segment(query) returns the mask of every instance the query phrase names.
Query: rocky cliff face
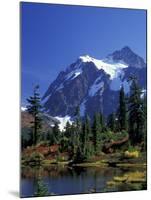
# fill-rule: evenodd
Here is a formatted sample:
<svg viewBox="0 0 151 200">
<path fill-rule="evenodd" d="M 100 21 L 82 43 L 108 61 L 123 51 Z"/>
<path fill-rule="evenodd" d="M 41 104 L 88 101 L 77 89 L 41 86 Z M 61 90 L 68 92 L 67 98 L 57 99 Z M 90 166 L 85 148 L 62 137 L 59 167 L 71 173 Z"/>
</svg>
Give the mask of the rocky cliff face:
<svg viewBox="0 0 151 200">
<path fill-rule="evenodd" d="M 129 94 L 130 87 L 130 83 L 128 80 L 131 75 L 137 76 L 140 85 L 143 90 L 147 89 L 146 88 L 146 65 L 144 61 L 141 57 L 137 55 L 128 47 L 124 47 L 123 49 L 116 51 L 109 55 L 104 59 L 98 60 L 87 55 L 79 57 L 76 61 L 65 69 L 65 71 L 60 72 L 58 76 L 54 82 L 52 82 L 43 97 L 43 100 L 45 111 L 52 116 L 58 116 L 62 117 L 69 116 L 73 116 L 78 105 L 80 108 L 80 113 L 83 118 L 87 114 L 91 117 L 95 112 L 102 111 L 106 116 L 117 109 L 118 103 L 118 92 L 123 84 L 125 93 Z"/>
</svg>

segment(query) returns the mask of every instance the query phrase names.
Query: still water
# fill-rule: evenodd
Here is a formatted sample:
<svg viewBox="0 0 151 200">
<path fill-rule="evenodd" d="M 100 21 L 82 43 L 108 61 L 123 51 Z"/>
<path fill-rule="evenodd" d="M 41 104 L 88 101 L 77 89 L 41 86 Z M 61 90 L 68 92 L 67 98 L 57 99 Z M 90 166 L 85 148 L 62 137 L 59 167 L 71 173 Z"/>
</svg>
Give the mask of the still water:
<svg viewBox="0 0 151 200">
<path fill-rule="evenodd" d="M 100 167 L 69 167 L 51 166 L 53 167 L 45 168 L 36 168 L 26 167 L 22 169 L 21 180 L 21 197 L 27 197 L 34 196 L 36 189 L 37 178 L 41 176 L 42 180 L 47 187 L 50 194 L 56 195 L 73 194 L 91 193 L 100 192 L 117 191 L 130 190 L 134 190 L 125 184 L 124 185 L 124 189 L 122 186 L 118 186 L 109 189 L 107 186 L 107 182 L 112 180 L 114 176 L 118 176 L 122 175 L 127 172 L 130 172 L 130 169 L 117 168 L 107 167 L 104 168 Z M 133 170 L 137 170 L 135 169 L 131 169 L 131 171 Z"/>
</svg>

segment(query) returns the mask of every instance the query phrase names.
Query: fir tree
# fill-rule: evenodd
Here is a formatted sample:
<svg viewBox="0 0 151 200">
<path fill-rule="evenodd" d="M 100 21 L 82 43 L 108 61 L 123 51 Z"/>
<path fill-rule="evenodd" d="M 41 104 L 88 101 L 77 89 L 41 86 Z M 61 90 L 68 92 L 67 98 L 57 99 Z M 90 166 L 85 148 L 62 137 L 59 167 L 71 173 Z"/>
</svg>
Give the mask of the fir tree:
<svg viewBox="0 0 151 200">
<path fill-rule="evenodd" d="M 79 105 L 76 109 L 75 115 L 76 121 L 76 132 L 77 136 L 80 135 L 82 127 L 82 124 L 80 114 L 80 110 Z"/>
<path fill-rule="evenodd" d="M 104 131 L 105 127 L 105 122 L 104 117 L 101 111 L 100 114 L 100 123 L 102 131 Z"/>
<path fill-rule="evenodd" d="M 74 163 L 79 163 L 83 162 L 84 158 L 81 147 L 79 145 L 76 149 L 76 151 L 73 158 Z"/>
<path fill-rule="evenodd" d="M 67 121 L 65 130 L 64 135 L 68 141 L 67 140 L 68 144 L 67 146 L 67 150 L 70 154 L 72 159 L 74 148 L 73 146 L 73 142 L 74 136 L 73 138 L 74 134 L 73 135 L 74 131 L 74 127 L 73 124 L 70 124 L 69 121 Z"/>
<path fill-rule="evenodd" d="M 94 117 L 93 128 L 93 140 L 92 138 L 93 141 L 95 154 L 98 154 L 100 151 L 100 136 L 101 130 L 100 117 L 98 113 L 95 113 Z"/>
<path fill-rule="evenodd" d="M 122 86 L 120 91 L 119 98 L 119 116 L 118 118 L 120 130 L 126 130 L 127 128 L 127 115 L 126 111 L 127 113 L 126 106 L 126 100 L 123 86 Z"/>
<path fill-rule="evenodd" d="M 46 137 L 47 140 L 49 144 L 49 146 L 56 144 L 57 141 L 56 140 L 55 134 L 53 134 L 52 130 L 48 130 Z"/>
<path fill-rule="evenodd" d="M 143 149 L 145 151 L 147 151 L 147 97 L 145 93 L 143 100 L 142 99 L 143 105 L 144 119 L 144 141 L 143 144 L 144 142 Z"/>
<path fill-rule="evenodd" d="M 38 93 L 39 86 L 37 86 L 39 85 L 35 86 L 33 93 L 33 96 L 30 96 L 28 100 L 27 98 L 27 102 L 30 104 L 27 106 L 27 109 L 28 113 L 32 115 L 33 117 L 33 121 L 31 122 L 33 125 L 33 144 L 36 145 L 37 143 L 38 138 L 40 129 L 41 129 L 42 121 L 41 117 L 40 116 L 41 108 L 42 108 L 41 104 L 41 100 L 39 92 Z"/>
<path fill-rule="evenodd" d="M 76 146 L 77 148 L 76 144 L 77 142 L 76 133 L 75 128 L 76 130 L 76 125 L 74 121 L 71 126 L 71 133 L 72 133 L 70 138 L 69 141 L 71 142 L 69 142 L 71 150 L 70 152 L 71 158 L 74 158 L 74 156 L 76 153 Z"/>
<path fill-rule="evenodd" d="M 69 138 L 71 135 L 71 123 L 70 125 L 69 121 L 67 121 L 65 131 L 65 136 Z"/>
<path fill-rule="evenodd" d="M 113 113 L 108 116 L 107 125 L 111 130 L 112 131 L 114 132 L 116 128 L 116 125 L 115 114 Z"/>
<path fill-rule="evenodd" d="M 80 150 L 80 151 L 78 149 L 79 146 L 81 148 L 81 143 L 80 139 L 82 128 L 82 124 L 80 114 L 80 110 L 79 105 L 76 109 L 75 116 L 75 122 L 73 124 L 73 142 L 74 154 L 76 154 L 77 149 L 78 151 L 81 152 L 81 149 Z"/>
<path fill-rule="evenodd" d="M 89 158 L 92 151 L 92 148 L 90 144 L 90 140 L 91 130 L 90 121 L 88 116 L 86 116 L 86 119 L 84 123 L 83 124 L 83 128 L 82 137 L 81 142 L 82 140 L 82 146 L 83 154 L 86 159 Z"/>
<path fill-rule="evenodd" d="M 56 140 L 57 145 L 58 144 L 60 140 L 60 131 L 58 123 L 55 123 L 55 124 L 52 130 L 53 132 L 53 134 Z"/>
<path fill-rule="evenodd" d="M 145 114 L 143 110 L 143 106 L 141 98 L 141 91 L 138 85 L 137 80 L 133 78 L 132 81 L 130 94 L 129 101 L 129 136 L 132 144 L 134 145 L 142 141 L 143 137 L 144 130 Z"/>
</svg>

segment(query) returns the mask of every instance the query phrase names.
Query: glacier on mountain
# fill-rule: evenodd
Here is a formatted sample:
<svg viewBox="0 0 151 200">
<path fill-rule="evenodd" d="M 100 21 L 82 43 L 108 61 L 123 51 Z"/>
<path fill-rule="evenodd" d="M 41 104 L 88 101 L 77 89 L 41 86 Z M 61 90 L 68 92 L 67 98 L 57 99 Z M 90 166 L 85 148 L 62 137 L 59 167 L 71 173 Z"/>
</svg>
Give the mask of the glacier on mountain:
<svg viewBox="0 0 151 200">
<path fill-rule="evenodd" d="M 111 84 L 111 89 L 116 91 L 119 90 L 121 82 L 119 78 L 119 76 L 123 76 L 123 72 L 122 69 L 129 67 L 122 61 L 118 62 L 114 62 L 111 58 L 109 59 L 99 60 L 89 56 L 90 55 L 85 55 L 87 56 L 80 56 L 77 63 L 75 65 L 71 70 L 70 67 L 67 68 L 65 72 L 67 72 L 66 76 L 65 76 L 63 81 L 59 86 L 55 88 L 55 92 L 63 89 L 64 88 L 64 84 L 66 81 L 70 81 L 74 79 L 84 72 L 83 71 L 82 67 L 83 67 L 82 63 L 86 63 L 91 62 L 95 65 L 98 70 L 102 70 L 107 74 L 110 76 Z M 99 90 L 99 86 L 103 87 L 103 82 L 96 85 L 97 79 L 94 84 L 90 89 L 89 94 L 91 96 L 95 95 L 95 93 Z M 49 98 L 51 95 L 50 93 Z M 100 78 L 101 77 L 97 78 L 100 79 Z M 118 84 L 117 86 L 115 85 Z M 79 61 L 80 59 L 80 63 Z"/>
<path fill-rule="evenodd" d="M 46 112 L 53 116 L 59 116 L 64 117 L 69 116 L 73 117 L 77 106 L 81 107 L 80 108 L 80 115 L 84 117 L 87 113 L 92 119 L 94 113 L 99 110 L 103 110 L 103 114 L 107 116 L 117 108 L 118 104 L 118 92 L 123 85 L 124 90 L 127 95 L 130 91 L 131 82 L 129 81 L 129 77 L 134 76 L 138 77 L 138 82 L 141 88 L 146 88 L 146 64 L 142 58 L 134 53 L 130 48 L 126 47 L 122 49 L 109 54 L 105 59 L 96 59 L 88 55 L 81 56 L 74 62 L 69 65 L 65 70 L 60 72 L 57 77 L 49 86 L 43 97 L 44 106 Z M 65 120 L 59 119 L 63 122 Z"/>
<path fill-rule="evenodd" d="M 99 70 L 101 69 L 109 75 L 110 75 L 110 78 L 111 80 L 115 78 L 121 73 L 122 73 L 122 69 L 127 68 L 128 66 L 127 64 L 123 63 L 123 61 L 118 62 L 114 62 L 109 59 L 110 60 L 105 59 L 103 60 L 99 60 L 91 57 L 87 55 L 85 56 L 80 56 L 80 58 L 82 61 L 83 62 L 90 62 L 94 63 L 94 64 L 97 68 Z"/>
</svg>

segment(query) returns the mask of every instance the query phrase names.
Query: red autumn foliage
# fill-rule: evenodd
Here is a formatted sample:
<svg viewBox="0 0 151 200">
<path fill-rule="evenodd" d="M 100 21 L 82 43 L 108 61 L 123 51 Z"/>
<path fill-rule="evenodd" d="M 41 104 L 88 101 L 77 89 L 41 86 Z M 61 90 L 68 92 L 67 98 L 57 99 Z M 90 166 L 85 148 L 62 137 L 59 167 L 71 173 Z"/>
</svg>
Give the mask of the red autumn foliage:
<svg viewBox="0 0 151 200">
<path fill-rule="evenodd" d="M 24 154 L 29 155 L 33 153 L 35 151 L 44 155 L 51 153 L 49 154 L 56 154 L 58 151 L 59 147 L 60 146 L 56 144 L 51 146 L 50 147 L 41 145 L 38 146 L 33 148 L 34 147 L 29 147 L 24 150 L 23 153 Z"/>
</svg>

